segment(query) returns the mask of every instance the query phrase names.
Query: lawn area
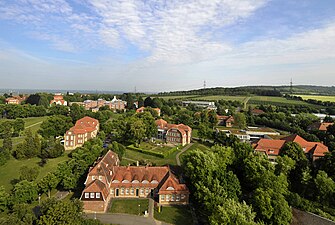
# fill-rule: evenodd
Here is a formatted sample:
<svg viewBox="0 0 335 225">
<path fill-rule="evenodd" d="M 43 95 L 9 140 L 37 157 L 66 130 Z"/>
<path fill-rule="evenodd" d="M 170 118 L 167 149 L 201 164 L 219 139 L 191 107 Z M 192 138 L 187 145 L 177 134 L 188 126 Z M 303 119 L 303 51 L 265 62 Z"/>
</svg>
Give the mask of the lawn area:
<svg viewBox="0 0 335 225">
<path fill-rule="evenodd" d="M 38 131 L 42 122 L 46 120 L 48 117 L 49 116 L 46 116 L 42 117 L 35 117 L 23 118 L 23 119 L 25 123 L 25 129 L 26 129 L 30 128 L 33 133 Z M 20 143 L 23 142 L 24 138 L 24 136 L 19 136 L 21 137 L 16 137 L 12 138 L 13 146 L 15 146 Z M 4 143 L 3 142 L 3 139 L 0 139 L 0 144 Z"/>
<path fill-rule="evenodd" d="M 47 163 L 44 167 L 40 167 L 38 166 L 38 162 L 40 162 L 41 158 L 33 158 L 29 159 L 19 160 L 12 158 L 8 160 L 6 164 L 2 166 L 0 166 L 0 186 L 4 186 L 7 191 L 12 190 L 10 189 L 14 186 L 10 183 L 15 179 L 19 179 L 19 169 L 23 166 L 34 167 L 38 167 L 39 169 L 39 174 L 37 178 L 38 180 L 44 177 L 48 172 L 52 172 L 56 169 L 58 164 L 65 161 L 69 159 L 68 154 L 63 154 L 65 155 L 54 159 L 48 159 Z"/>
<path fill-rule="evenodd" d="M 109 212 L 114 213 L 121 213 L 139 215 L 139 214 L 144 215 L 145 210 L 146 211 L 148 211 L 149 200 L 147 199 L 143 199 L 138 198 L 134 199 L 113 199 L 111 202 L 111 207 L 109 211 Z"/>
<path fill-rule="evenodd" d="M 161 212 L 156 211 L 155 209 L 154 215 L 155 219 L 176 225 L 191 225 L 193 224 L 192 215 L 189 206 L 163 206 Z"/>
<path fill-rule="evenodd" d="M 208 145 L 200 143 L 201 142 L 195 142 L 186 152 L 193 150 L 198 149 L 202 151 L 206 151 L 210 150 L 210 147 Z"/>
<path fill-rule="evenodd" d="M 329 96 L 313 95 L 296 95 L 298 96 L 304 99 L 304 100 L 311 99 L 319 101 L 324 101 L 335 102 L 335 96 Z"/>
<path fill-rule="evenodd" d="M 126 149 L 126 152 L 124 157 L 134 160 L 138 161 L 142 160 L 147 161 L 153 163 L 157 165 L 165 165 L 167 164 L 176 165 L 176 156 L 179 151 L 180 150 L 178 150 L 172 154 L 165 158 L 161 158 L 154 156 L 149 155 L 138 152 L 132 150 Z"/>
<path fill-rule="evenodd" d="M 139 147 L 140 148 L 145 150 L 149 150 L 157 152 L 163 153 L 169 150 L 175 146 L 172 147 L 170 146 L 167 146 L 163 144 L 158 145 L 154 143 L 142 142 Z"/>
</svg>

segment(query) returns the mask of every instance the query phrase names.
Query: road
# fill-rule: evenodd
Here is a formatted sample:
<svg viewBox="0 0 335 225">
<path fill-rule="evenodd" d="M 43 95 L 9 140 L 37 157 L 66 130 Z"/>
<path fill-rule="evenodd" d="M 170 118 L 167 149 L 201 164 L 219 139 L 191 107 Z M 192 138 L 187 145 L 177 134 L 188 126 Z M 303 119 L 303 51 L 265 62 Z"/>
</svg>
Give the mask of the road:
<svg viewBox="0 0 335 225">
<path fill-rule="evenodd" d="M 176 156 L 176 161 L 178 166 L 181 166 L 180 158 L 179 158 L 182 153 L 183 153 L 191 147 L 194 143 L 190 143 L 190 144 L 184 147 Z"/>
<path fill-rule="evenodd" d="M 129 225 L 170 225 L 167 223 L 163 223 L 165 222 L 158 221 L 150 217 L 137 216 L 135 215 L 123 214 L 99 213 L 95 214 L 93 213 L 89 213 L 91 214 L 86 214 L 87 217 L 93 219 L 97 219 L 101 221 L 103 223 L 110 224 Z"/>
</svg>

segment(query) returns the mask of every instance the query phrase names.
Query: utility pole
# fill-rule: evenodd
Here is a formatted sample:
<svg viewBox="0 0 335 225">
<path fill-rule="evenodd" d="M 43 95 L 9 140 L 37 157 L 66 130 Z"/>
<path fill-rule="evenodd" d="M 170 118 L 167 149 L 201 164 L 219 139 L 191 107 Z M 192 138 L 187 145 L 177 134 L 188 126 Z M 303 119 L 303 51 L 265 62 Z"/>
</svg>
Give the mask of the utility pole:
<svg viewBox="0 0 335 225">
<path fill-rule="evenodd" d="M 290 94 L 293 94 L 293 84 L 292 79 L 291 77 L 290 86 Z"/>
</svg>

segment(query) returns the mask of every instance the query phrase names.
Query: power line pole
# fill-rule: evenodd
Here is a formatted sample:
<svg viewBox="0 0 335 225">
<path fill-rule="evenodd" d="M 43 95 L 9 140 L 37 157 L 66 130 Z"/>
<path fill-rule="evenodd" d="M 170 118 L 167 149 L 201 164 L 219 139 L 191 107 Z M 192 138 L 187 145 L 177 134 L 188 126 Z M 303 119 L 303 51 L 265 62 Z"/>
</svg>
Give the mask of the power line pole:
<svg viewBox="0 0 335 225">
<path fill-rule="evenodd" d="M 293 92 L 293 84 L 292 79 L 291 77 L 290 86 L 290 94 L 294 93 Z"/>
</svg>

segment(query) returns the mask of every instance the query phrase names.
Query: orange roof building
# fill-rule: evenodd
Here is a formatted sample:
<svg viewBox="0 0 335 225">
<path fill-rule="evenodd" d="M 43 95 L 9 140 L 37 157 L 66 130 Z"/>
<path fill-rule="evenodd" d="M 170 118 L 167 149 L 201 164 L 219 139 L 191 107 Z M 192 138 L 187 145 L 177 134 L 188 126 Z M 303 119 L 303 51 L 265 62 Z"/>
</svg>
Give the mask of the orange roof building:
<svg viewBox="0 0 335 225">
<path fill-rule="evenodd" d="M 280 154 L 280 151 L 287 142 L 294 142 L 300 145 L 303 150 L 308 158 L 313 159 L 313 161 L 325 155 L 325 153 L 329 152 L 328 147 L 323 144 L 319 142 L 309 142 L 304 139 L 298 135 L 294 134 L 289 136 L 282 138 L 279 140 L 261 139 L 254 145 L 254 149 L 259 152 L 266 154 L 271 161 L 275 161 L 276 157 Z"/>
<path fill-rule="evenodd" d="M 84 202 L 84 211 L 106 211 L 109 201 L 113 198 L 153 198 L 160 204 L 188 204 L 189 200 L 189 191 L 185 184 L 181 184 L 175 175 L 173 174 L 168 166 L 155 167 L 141 166 L 119 166 L 119 160 L 117 154 L 111 151 L 110 151 L 102 158 L 98 159 L 94 166 L 90 168 L 87 178 L 85 182 L 85 186 L 80 199 Z"/>
<path fill-rule="evenodd" d="M 27 98 L 23 97 L 17 96 L 14 96 L 6 98 L 5 102 L 7 103 L 5 104 L 14 104 L 18 105 L 22 103 L 21 102 L 25 100 Z"/>
<path fill-rule="evenodd" d="M 177 144 L 181 144 L 183 146 L 190 143 L 191 141 L 192 130 L 189 126 L 182 124 L 177 124 L 179 125 L 174 124 L 170 124 L 166 122 L 166 121 L 162 119 L 159 119 L 155 121 L 157 126 L 158 132 L 157 138 L 163 140 L 164 140 L 169 143 Z"/>
<path fill-rule="evenodd" d="M 326 132 L 328 127 L 333 125 L 335 123 L 320 122 L 316 122 L 312 124 L 308 127 L 308 130 L 312 131 L 313 130 L 317 130 Z"/>
<path fill-rule="evenodd" d="M 93 118 L 87 116 L 78 120 L 74 126 L 72 127 L 65 133 L 64 137 L 65 143 L 64 141 L 64 146 L 65 150 L 72 150 L 78 147 L 80 147 L 88 140 L 92 138 L 96 137 L 99 130 L 99 121 Z"/>
<path fill-rule="evenodd" d="M 145 111 L 146 107 L 142 107 L 144 106 L 141 107 L 136 110 L 136 113 L 143 113 Z M 151 108 L 157 112 L 158 116 L 160 116 L 161 112 L 160 108 Z"/>
<path fill-rule="evenodd" d="M 60 105 L 67 106 L 67 101 L 64 100 L 62 94 L 55 94 L 54 97 L 54 99 L 50 101 L 50 105 Z"/>
<path fill-rule="evenodd" d="M 218 125 L 221 126 L 232 127 L 234 123 L 234 117 L 232 116 L 225 116 L 217 115 L 218 121 Z"/>
</svg>

